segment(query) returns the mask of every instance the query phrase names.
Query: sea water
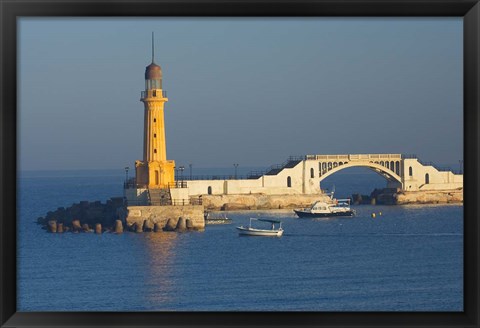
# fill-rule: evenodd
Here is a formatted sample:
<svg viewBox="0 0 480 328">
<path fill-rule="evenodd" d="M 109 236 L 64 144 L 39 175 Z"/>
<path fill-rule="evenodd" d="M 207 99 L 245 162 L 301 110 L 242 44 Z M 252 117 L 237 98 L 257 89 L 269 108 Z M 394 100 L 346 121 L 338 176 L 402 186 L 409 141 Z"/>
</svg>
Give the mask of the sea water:
<svg viewBox="0 0 480 328">
<path fill-rule="evenodd" d="M 290 210 L 227 212 L 233 223 L 224 225 L 208 225 L 203 232 L 174 233 L 72 234 L 49 234 L 35 223 L 37 218 L 53 210 L 83 200 L 104 202 L 112 196 L 121 196 L 125 176 L 123 171 L 65 171 L 61 172 L 21 172 L 18 176 L 17 245 L 18 281 L 17 301 L 19 311 L 237 311 L 463 311 L 463 207 L 458 205 L 372 206 L 368 205 L 354 206 L 357 212 L 355 218 L 300 219 Z M 338 172 L 323 182 L 322 187 L 335 188 L 337 197 L 345 197 L 353 193 L 367 194 L 375 188 L 385 187 L 382 177 L 361 171 L 350 171 L 344 174 Z M 249 217 L 264 217 L 282 220 L 285 231 L 282 238 L 242 237 L 238 235 L 235 226 L 248 224 Z"/>
</svg>

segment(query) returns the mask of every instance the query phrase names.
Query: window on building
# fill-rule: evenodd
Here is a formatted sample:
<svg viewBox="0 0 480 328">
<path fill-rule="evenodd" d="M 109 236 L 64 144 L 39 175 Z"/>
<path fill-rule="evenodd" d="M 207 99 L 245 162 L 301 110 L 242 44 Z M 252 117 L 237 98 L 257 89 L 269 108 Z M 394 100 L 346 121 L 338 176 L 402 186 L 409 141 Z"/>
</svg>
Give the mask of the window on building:
<svg viewBox="0 0 480 328">
<path fill-rule="evenodd" d="M 312 178 L 316 177 L 314 175 L 314 168 L 311 168 L 310 170 L 310 174 L 311 178 Z"/>
<path fill-rule="evenodd" d="M 156 122 L 156 118 L 155 119 L 154 117 L 153 122 Z"/>
<path fill-rule="evenodd" d="M 291 178 L 289 175 L 287 178 L 287 187 L 291 187 Z"/>
<path fill-rule="evenodd" d="M 156 138 L 156 134 L 154 134 L 153 137 Z"/>
<path fill-rule="evenodd" d="M 429 173 L 425 174 L 425 184 L 429 184 L 429 174 L 427 174 Z"/>
<path fill-rule="evenodd" d="M 207 189 L 207 192 L 210 196 L 212 193 L 212 188 L 210 185 Z"/>
<path fill-rule="evenodd" d="M 154 149 L 154 153 L 157 153 L 157 151 L 158 150 Z"/>
<path fill-rule="evenodd" d="M 413 176 L 413 171 L 412 167 L 409 167 L 409 176 Z"/>
</svg>

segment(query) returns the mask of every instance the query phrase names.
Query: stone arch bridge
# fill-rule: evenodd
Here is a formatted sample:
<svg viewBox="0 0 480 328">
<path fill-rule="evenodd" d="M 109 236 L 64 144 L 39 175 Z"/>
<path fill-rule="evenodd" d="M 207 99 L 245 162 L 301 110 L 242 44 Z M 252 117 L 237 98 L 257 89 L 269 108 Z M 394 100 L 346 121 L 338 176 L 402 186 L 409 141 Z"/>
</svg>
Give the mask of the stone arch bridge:
<svg viewBox="0 0 480 328">
<path fill-rule="evenodd" d="M 426 163 L 421 161 L 414 155 L 390 154 L 344 154 L 340 155 L 305 155 L 305 165 L 311 179 L 318 179 L 319 183 L 329 176 L 341 170 L 352 167 L 365 167 L 370 169 L 383 176 L 387 181 L 387 188 L 395 188 L 407 191 L 449 189 L 456 189 L 463 186 L 463 174 L 454 171 L 449 168 L 441 168 L 436 166 L 432 163 Z"/>
<path fill-rule="evenodd" d="M 300 194 L 318 194 L 321 190 L 321 182 L 328 177 L 344 169 L 355 167 L 365 167 L 376 172 L 385 178 L 387 188 L 408 191 L 455 190 L 463 187 L 463 174 L 455 172 L 448 168 L 440 168 L 431 163 L 422 162 L 414 155 L 390 154 L 338 154 L 334 155 L 319 154 L 288 158 L 283 164 L 270 166 L 266 171 L 253 172 L 246 178 L 228 177 L 224 179 L 195 180 L 190 178 L 187 182 L 189 195 L 210 194 L 214 195 L 229 194 L 251 194 L 255 193 L 271 195 Z"/>
</svg>

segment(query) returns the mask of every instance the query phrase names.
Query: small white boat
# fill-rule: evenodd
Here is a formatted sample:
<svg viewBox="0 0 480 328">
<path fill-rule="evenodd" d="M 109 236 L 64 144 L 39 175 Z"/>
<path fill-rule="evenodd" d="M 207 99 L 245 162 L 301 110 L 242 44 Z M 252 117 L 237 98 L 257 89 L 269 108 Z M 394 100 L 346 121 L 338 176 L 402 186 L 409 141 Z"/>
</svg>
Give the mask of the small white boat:
<svg viewBox="0 0 480 328">
<path fill-rule="evenodd" d="M 264 219 L 250 218 L 250 221 L 249 226 L 245 227 L 244 226 L 236 227 L 239 231 L 240 236 L 241 235 L 256 236 L 270 236 L 279 237 L 283 235 L 283 230 L 281 221 L 276 220 Z M 268 222 L 272 224 L 270 229 L 265 229 L 253 228 L 252 225 L 252 221 L 257 221 Z M 279 224 L 279 225 L 278 229 L 275 229 L 275 224 Z"/>
<path fill-rule="evenodd" d="M 209 215 L 211 214 L 210 212 L 206 212 L 204 215 L 205 220 L 205 224 L 228 224 L 232 223 L 232 219 L 228 218 L 225 213 L 221 216 L 213 216 Z"/>
</svg>

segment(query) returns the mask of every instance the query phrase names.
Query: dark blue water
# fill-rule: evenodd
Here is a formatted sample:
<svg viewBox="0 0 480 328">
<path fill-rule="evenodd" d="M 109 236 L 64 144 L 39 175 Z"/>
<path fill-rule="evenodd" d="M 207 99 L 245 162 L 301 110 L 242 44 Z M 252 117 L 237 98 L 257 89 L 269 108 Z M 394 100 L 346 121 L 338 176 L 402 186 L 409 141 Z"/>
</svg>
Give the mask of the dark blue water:
<svg viewBox="0 0 480 328">
<path fill-rule="evenodd" d="M 341 311 L 463 311 L 463 206 L 356 206 L 358 214 L 354 219 L 296 219 L 292 211 L 228 212 L 235 224 L 210 226 L 203 232 L 181 233 L 70 234 L 48 234 L 35 223 L 36 218 L 51 210 L 82 200 L 105 200 L 112 196 L 122 196 L 123 171 L 81 172 L 32 172 L 19 175 L 18 244 L 18 311 L 64 311 L 217 310 L 283 311 L 288 310 Z M 386 182 L 374 174 L 355 170 L 333 175 L 321 188 L 335 186 L 339 198 L 355 192 L 367 193 L 376 187 L 383 187 Z M 234 226 L 248 223 L 249 217 L 282 218 L 285 234 L 282 238 L 239 237 Z M 378 213 L 374 220 L 371 216 L 372 212 Z"/>
</svg>

